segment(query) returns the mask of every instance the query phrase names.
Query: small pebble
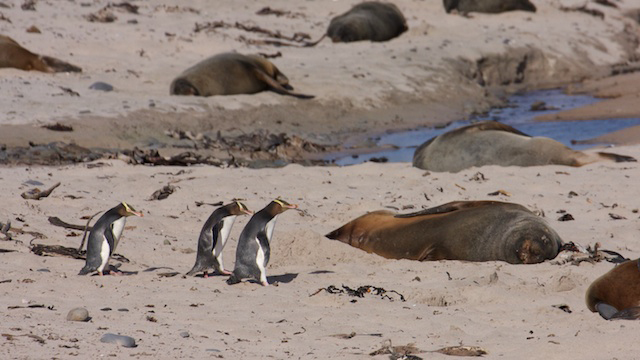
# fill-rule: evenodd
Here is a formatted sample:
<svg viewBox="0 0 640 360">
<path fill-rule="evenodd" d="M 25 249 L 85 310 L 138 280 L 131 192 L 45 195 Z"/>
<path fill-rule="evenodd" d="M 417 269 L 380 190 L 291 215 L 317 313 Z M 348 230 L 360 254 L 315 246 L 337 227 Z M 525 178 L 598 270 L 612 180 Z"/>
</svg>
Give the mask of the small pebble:
<svg viewBox="0 0 640 360">
<path fill-rule="evenodd" d="M 135 339 L 131 337 L 122 335 L 118 335 L 111 333 L 107 333 L 101 337 L 100 341 L 106 343 L 113 343 L 118 344 L 124 347 L 128 347 L 130 348 L 137 347 L 136 342 L 135 344 Z"/>
<path fill-rule="evenodd" d="M 89 89 L 103 91 L 107 92 L 112 91 L 113 91 L 114 87 L 113 86 L 109 84 L 104 82 L 99 81 L 90 85 Z"/>
<path fill-rule="evenodd" d="M 188 331 L 182 331 L 184 332 L 180 332 L 180 336 L 184 338 L 186 338 L 190 337 L 190 335 Z"/>
<path fill-rule="evenodd" d="M 85 322 L 90 320 L 89 314 L 87 309 L 80 307 L 70 310 L 67 316 L 67 320 L 70 321 L 78 321 Z"/>
</svg>

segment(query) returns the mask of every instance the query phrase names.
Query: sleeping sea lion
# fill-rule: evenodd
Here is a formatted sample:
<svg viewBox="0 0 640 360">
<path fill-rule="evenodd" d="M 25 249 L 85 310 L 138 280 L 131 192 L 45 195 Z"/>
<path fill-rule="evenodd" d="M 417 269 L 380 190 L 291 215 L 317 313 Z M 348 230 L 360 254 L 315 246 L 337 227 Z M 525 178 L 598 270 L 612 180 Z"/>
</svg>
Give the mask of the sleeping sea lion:
<svg viewBox="0 0 640 360">
<path fill-rule="evenodd" d="M 330 239 L 337 240 L 366 251 L 391 259 L 408 259 L 421 261 L 438 260 L 492 261 L 499 260 L 514 264 L 527 264 L 538 263 L 556 256 L 562 243 L 560 237 L 544 220 L 518 204 L 491 201 L 457 201 L 409 214 L 395 214 L 389 211 L 375 211 L 361 216 L 326 235 Z"/>
<path fill-rule="evenodd" d="M 367 40 L 379 42 L 389 40 L 398 36 L 407 30 L 408 28 L 405 18 L 397 6 L 391 3 L 377 2 L 364 2 L 354 6 L 344 14 L 334 17 L 331 21 L 326 34 L 331 38 L 333 42 L 349 42 Z"/>
<path fill-rule="evenodd" d="M 525 11 L 536 12 L 536 6 L 528 0 L 444 0 L 443 2 L 446 13 L 449 13 L 455 10 L 462 14 L 466 14 L 471 12 L 490 13 L 503 13 L 501 12 L 520 10 Z"/>
<path fill-rule="evenodd" d="M 236 53 L 222 53 L 204 60 L 187 69 L 170 84 L 170 94 L 177 95 L 211 96 L 217 95 L 252 94 L 267 90 L 271 90 L 283 95 L 288 95 L 307 99 L 315 96 L 293 93 L 288 79 L 273 63 L 258 55 L 244 55 Z"/>
<path fill-rule="evenodd" d="M 23 70 L 35 70 L 49 73 L 60 72 L 82 72 L 81 68 L 52 57 L 35 54 L 24 48 L 11 38 L 0 34 L 0 68 L 15 68 Z"/>
<path fill-rule="evenodd" d="M 592 153 L 586 153 L 570 149 L 561 143 L 552 139 L 544 137 L 532 137 L 508 125 L 493 121 L 487 121 L 461 127 L 435 137 L 420 145 L 413 154 L 413 166 L 426 170 L 446 172 L 457 172 L 467 168 L 488 165 L 514 166 L 564 165 L 577 167 L 602 160 L 621 162 L 637 161 L 632 157 L 604 152 Z"/>
<path fill-rule="evenodd" d="M 620 319 L 633 320 L 640 319 L 640 258 L 620 264 L 594 281 L 587 290 L 586 295 L 586 299 L 587 307 L 593 312 L 597 312 L 604 318 L 609 320 Z"/>
</svg>

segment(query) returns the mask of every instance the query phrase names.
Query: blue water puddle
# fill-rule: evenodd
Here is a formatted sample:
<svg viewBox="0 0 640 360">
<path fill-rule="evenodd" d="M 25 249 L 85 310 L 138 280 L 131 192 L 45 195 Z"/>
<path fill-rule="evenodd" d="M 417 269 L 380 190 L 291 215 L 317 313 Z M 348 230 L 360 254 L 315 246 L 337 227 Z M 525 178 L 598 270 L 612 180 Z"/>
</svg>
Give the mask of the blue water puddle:
<svg viewBox="0 0 640 360">
<path fill-rule="evenodd" d="M 490 120 L 498 121 L 510 125 L 523 132 L 532 136 L 543 136 L 552 138 L 576 150 L 580 150 L 595 146 L 593 144 L 577 145 L 572 145 L 570 140 L 584 140 L 596 137 L 632 126 L 640 125 L 640 118 L 622 119 L 610 119 L 578 121 L 542 122 L 533 122 L 534 117 L 596 103 L 600 100 L 591 96 L 583 95 L 566 95 L 560 90 L 544 90 L 509 97 L 509 107 L 493 109 L 486 115 L 473 117 L 471 120 L 454 122 L 445 127 L 435 128 L 431 127 L 380 135 L 376 140 L 378 146 L 393 145 L 399 148 L 364 154 L 333 157 L 336 165 L 349 165 L 361 163 L 371 160 L 386 158 L 387 162 L 411 162 L 415 148 L 433 137 L 456 128 L 475 122 Z M 540 101 L 544 102 L 547 107 L 553 110 L 531 111 L 531 105 Z"/>
</svg>

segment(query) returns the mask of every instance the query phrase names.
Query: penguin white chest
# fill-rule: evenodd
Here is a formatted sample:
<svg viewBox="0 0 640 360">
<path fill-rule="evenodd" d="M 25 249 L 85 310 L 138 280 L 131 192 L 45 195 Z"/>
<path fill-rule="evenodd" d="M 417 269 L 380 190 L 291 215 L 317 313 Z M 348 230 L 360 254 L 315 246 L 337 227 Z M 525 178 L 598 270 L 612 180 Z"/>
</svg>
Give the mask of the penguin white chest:
<svg viewBox="0 0 640 360">
<path fill-rule="evenodd" d="M 258 249 L 256 257 L 256 264 L 260 271 L 260 280 L 262 284 L 267 284 L 266 271 L 266 260 L 265 251 L 260 243 L 259 239 L 256 236 L 255 240 L 258 246 Z M 276 216 L 268 222 L 265 226 L 265 234 L 269 242 L 271 241 L 276 221 L 277 217 Z"/>
<path fill-rule="evenodd" d="M 115 252 L 117 246 L 120 238 L 124 229 L 126 222 L 126 217 L 122 217 L 112 223 L 111 226 L 111 230 L 113 235 L 114 241 L 113 250 L 111 251 Z"/>
<path fill-rule="evenodd" d="M 109 259 L 111 251 L 109 244 L 107 240 L 106 236 L 103 235 L 103 236 L 100 253 L 100 257 L 101 261 L 100 265 L 97 270 L 100 273 L 102 273 Z"/>
<path fill-rule="evenodd" d="M 213 239 L 215 246 L 213 250 L 213 255 L 218 258 L 222 256 L 222 251 L 230 234 L 232 228 L 237 217 L 238 216 L 227 216 L 222 221 L 222 227 L 220 231 L 219 238 L 217 239 Z"/>
</svg>

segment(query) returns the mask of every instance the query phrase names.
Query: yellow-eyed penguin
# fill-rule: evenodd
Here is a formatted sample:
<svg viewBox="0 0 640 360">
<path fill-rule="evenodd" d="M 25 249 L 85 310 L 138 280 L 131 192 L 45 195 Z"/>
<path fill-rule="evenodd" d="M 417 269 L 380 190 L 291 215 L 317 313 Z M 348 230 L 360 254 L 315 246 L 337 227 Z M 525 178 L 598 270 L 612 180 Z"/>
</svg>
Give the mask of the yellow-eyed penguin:
<svg viewBox="0 0 640 360">
<path fill-rule="evenodd" d="M 231 285 L 238 283 L 245 279 L 253 279 L 258 281 L 265 286 L 269 285 L 267 280 L 265 267 L 268 263 L 270 255 L 270 245 L 276 221 L 278 215 L 289 209 L 296 209 L 297 205 L 288 203 L 281 199 L 275 199 L 251 218 L 241 233 L 237 246 L 235 267 L 233 272 L 226 282 Z"/>
<path fill-rule="evenodd" d="M 90 233 L 87 245 L 86 262 L 85 266 L 80 270 L 79 275 L 85 275 L 94 271 L 97 271 L 99 275 L 103 275 L 104 270 L 117 245 L 125 225 L 126 217 L 133 215 L 143 217 L 142 212 L 138 212 L 125 202 L 122 202 L 105 213 L 97 220 Z"/>
<path fill-rule="evenodd" d="M 230 233 L 232 227 L 238 215 L 253 214 L 243 203 L 236 201 L 218 208 L 211 214 L 203 226 L 199 235 L 197 253 L 195 265 L 186 275 L 193 275 L 199 272 L 204 272 L 204 277 L 207 277 L 207 270 L 214 269 L 216 273 L 230 276 L 231 272 L 224 270 L 222 252 Z"/>
</svg>

